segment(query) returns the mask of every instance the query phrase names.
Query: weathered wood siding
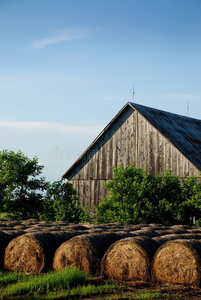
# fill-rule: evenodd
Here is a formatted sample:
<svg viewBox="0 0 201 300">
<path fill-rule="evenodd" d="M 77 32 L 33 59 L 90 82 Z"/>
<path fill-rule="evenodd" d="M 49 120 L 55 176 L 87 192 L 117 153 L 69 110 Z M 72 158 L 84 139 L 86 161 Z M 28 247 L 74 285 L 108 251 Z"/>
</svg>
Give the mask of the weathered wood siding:
<svg viewBox="0 0 201 300">
<path fill-rule="evenodd" d="M 98 205 L 107 192 L 103 186 L 103 182 L 113 178 L 112 166 L 117 166 L 121 164 L 125 167 L 127 165 L 132 162 L 138 167 L 147 169 L 149 173 L 155 176 L 158 174 L 165 175 L 166 170 L 172 170 L 174 175 L 181 177 L 193 176 L 194 175 L 198 177 L 200 172 L 186 157 L 157 130 L 139 113 L 135 110 L 131 111 L 129 110 L 122 115 L 111 128 L 110 131 L 105 133 L 87 154 L 87 164 L 83 162 L 83 166 L 70 181 L 78 193 L 79 201 L 86 203 L 91 210 L 94 211 L 94 207 Z"/>
</svg>

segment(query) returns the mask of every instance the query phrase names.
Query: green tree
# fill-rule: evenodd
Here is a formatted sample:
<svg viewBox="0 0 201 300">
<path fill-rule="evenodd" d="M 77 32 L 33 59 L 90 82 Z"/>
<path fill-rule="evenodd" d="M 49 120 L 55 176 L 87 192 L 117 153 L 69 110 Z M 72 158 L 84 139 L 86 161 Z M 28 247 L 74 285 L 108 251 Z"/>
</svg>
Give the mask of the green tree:
<svg viewBox="0 0 201 300">
<path fill-rule="evenodd" d="M 105 188 L 109 190 L 109 196 L 106 196 L 96 209 L 98 221 L 102 223 L 111 222 L 120 222 L 124 224 L 135 224 L 143 222 L 144 223 L 153 222 L 151 221 L 157 220 L 157 198 L 155 197 L 157 190 L 160 185 L 161 178 L 159 177 L 156 178 L 151 175 L 148 175 L 145 169 L 136 168 L 133 164 L 130 164 L 125 168 L 121 165 L 117 167 L 113 167 L 114 176 L 114 180 L 110 180 L 106 183 L 104 183 Z"/>
<path fill-rule="evenodd" d="M 198 182 L 198 178 L 194 176 L 193 177 L 189 177 L 185 180 L 183 182 L 183 195 L 184 201 L 181 203 L 180 208 L 180 217 L 179 215 L 180 220 L 190 220 L 191 223 L 194 223 L 195 220 L 196 225 L 200 226 L 201 224 L 201 183 Z"/>
<path fill-rule="evenodd" d="M 44 209 L 41 215 L 42 219 L 50 221 L 62 221 L 73 222 L 77 223 L 87 221 L 91 221 L 92 219 L 90 212 L 84 207 L 80 204 L 76 195 L 76 191 L 74 190 L 72 185 L 64 179 L 53 182 L 52 184 L 48 184 L 47 188 L 46 193 L 43 199 Z"/>
<path fill-rule="evenodd" d="M 182 183 L 178 176 L 174 176 L 171 171 L 166 171 L 166 175 L 162 177 L 161 175 L 161 182 L 160 189 L 158 189 L 159 193 L 155 196 L 158 198 L 158 215 L 160 220 L 163 224 L 170 225 L 181 223 L 181 217 L 180 219 L 181 214 L 180 207 L 184 199 L 183 200 L 182 187 Z"/>
<path fill-rule="evenodd" d="M 187 224 L 192 225 L 194 217 L 197 224 L 201 224 L 201 185 L 196 177 L 189 177 L 186 179 L 181 179 L 177 176 L 173 176 L 171 171 L 167 171 L 165 176 L 156 176 L 148 175 L 145 169 L 136 168 L 133 164 L 129 164 L 125 169 L 122 165 L 113 168 L 114 175 L 114 179 L 104 183 L 105 188 L 109 190 L 109 195 L 104 198 L 100 204 L 96 207 L 97 217 L 98 221 L 102 223 L 111 222 L 120 222 L 124 224 L 151 223 L 149 222 L 162 223 L 167 225 L 182 224 Z"/>
<path fill-rule="evenodd" d="M 40 176 L 44 167 L 38 163 L 38 158 L 36 157 L 30 159 L 19 150 L 16 154 L 14 151 L 10 151 L 3 149 L 5 150 L 0 151 L 0 208 L 1 212 L 6 212 L 11 213 L 17 219 L 25 219 L 34 217 L 35 218 L 42 209 L 42 201 L 43 194 L 42 194 L 46 187 L 47 183 L 45 180 L 45 178 Z"/>
</svg>

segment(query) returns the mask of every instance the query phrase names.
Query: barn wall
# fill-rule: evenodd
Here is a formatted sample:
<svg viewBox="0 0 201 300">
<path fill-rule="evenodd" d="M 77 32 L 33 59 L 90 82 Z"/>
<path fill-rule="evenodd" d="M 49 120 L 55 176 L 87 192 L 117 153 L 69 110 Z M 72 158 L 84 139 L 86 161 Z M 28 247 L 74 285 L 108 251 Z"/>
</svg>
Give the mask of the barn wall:
<svg viewBox="0 0 201 300">
<path fill-rule="evenodd" d="M 90 152 L 88 152 L 88 162 L 71 180 L 73 187 L 77 190 L 80 201 L 88 204 L 89 208 L 93 211 L 95 206 L 98 205 L 107 192 L 103 186 L 103 182 L 109 179 L 113 178 L 112 170 L 112 166 L 117 166 L 121 164 L 125 167 L 127 165 L 132 162 L 138 167 L 147 169 L 149 173 L 155 176 L 158 174 L 165 175 L 165 170 L 172 170 L 174 175 L 181 177 L 193 176 L 194 175 L 198 177 L 200 172 L 193 164 L 139 113 L 134 111 L 122 124 L 114 126 L 113 133 L 103 135 L 100 140 L 101 146 L 100 144 Z"/>
</svg>

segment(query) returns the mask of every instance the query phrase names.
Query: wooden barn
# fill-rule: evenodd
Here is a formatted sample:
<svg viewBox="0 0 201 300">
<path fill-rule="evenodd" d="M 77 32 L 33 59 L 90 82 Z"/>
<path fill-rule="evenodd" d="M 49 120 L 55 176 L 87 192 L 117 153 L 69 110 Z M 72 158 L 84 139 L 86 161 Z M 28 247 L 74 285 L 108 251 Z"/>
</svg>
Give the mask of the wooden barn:
<svg viewBox="0 0 201 300">
<path fill-rule="evenodd" d="M 164 176 L 166 170 L 172 170 L 173 174 L 183 178 L 194 175 L 199 177 L 201 170 L 201 120 L 191 118 L 159 110 L 134 103 L 128 102 L 104 129 L 93 142 L 66 172 L 63 177 L 68 179 L 73 185 L 78 194 L 79 200 L 88 205 L 92 212 L 106 194 L 106 191 L 103 186 L 103 182 L 113 178 L 112 166 L 117 166 L 121 164 L 125 166 L 130 163 L 134 163 L 138 167 L 147 169 L 149 173 L 155 175 L 159 174 Z"/>
</svg>

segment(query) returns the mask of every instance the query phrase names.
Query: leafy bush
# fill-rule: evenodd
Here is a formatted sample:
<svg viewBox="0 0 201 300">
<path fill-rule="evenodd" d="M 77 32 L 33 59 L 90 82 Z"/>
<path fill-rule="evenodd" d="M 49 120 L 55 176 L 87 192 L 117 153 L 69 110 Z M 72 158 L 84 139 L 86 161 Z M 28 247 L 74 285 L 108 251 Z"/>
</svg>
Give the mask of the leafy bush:
<svg viewBox="0 0 201 300">
<path fill-rule="evenodd" d="M 155 176 L 149 175 L 145 169 L 136 168 L 133 164 L 129 164 L 125 169 L 122 165 L 113 168 L 114 176 L 114 180 L 110 180 L 104 184 L 105 188 L 109 190 L 109 195 L 105 197 L 101 203 L 96 208 L 98 222 L 102 223 L 113 222 L 120 222 L 124 224 L 153 223 L 162 223 L 167 225 L 180 224 L 192 224 L 193 217 L 197 219 L 197 224 L 201 223 L 201 184 L 199 184 L 196 177 L 190 177 L 185 180 L 181 179 L 177 176 L 173 176 L 171 171 L 167 171 L 165 176 Z"/>
<path fill-rule="evenodd" d="M 62 221 L 75 222 L 77 223 L 87 221 L 91 221 L 92 219 L 90 212 L 78 202 L 78 198 L 76 196 L 76 192 L 73 188 L 72 184 L 65 181 L 65 179 L 61 179 L 60 181 L 56 181 L 48 185 L 45 196 L 44 195 L 43 201 L 44 209 L 40 217 L 41 219 L 51 221 Z"/>
</svg>

